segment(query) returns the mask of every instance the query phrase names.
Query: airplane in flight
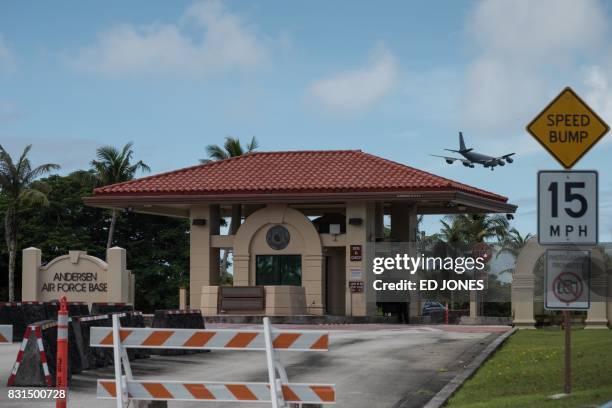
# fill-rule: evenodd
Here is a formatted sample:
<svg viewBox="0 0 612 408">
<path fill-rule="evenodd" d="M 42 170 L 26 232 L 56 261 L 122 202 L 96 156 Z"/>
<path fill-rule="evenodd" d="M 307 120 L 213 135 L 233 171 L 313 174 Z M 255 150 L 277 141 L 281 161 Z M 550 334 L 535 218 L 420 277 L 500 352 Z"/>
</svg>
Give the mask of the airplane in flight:
<svg viewBox="0 0 612 408">
<path fill-rule="evenodd" d="M 515 160 L 511 157 L 516 153 L 512 153 L 497 157 L 490 156 L 473 151 L 473 148 L 466 148 L 462 132 L 459 132 L 459 150 L 445 149 L 445 150 L 460 154 L 465 158 L 463 158 L 434 155 L 430 156 L 444 158 L 448 164 L 452 164 L 456 161 L 461 161 L 464 166 L 474 168 L 475 164 L 479 164 L 486 168 L 490 168 L 493 172 L 495 166 L 504 166 L 506 162 L 511 163 Z"/>
</svg>

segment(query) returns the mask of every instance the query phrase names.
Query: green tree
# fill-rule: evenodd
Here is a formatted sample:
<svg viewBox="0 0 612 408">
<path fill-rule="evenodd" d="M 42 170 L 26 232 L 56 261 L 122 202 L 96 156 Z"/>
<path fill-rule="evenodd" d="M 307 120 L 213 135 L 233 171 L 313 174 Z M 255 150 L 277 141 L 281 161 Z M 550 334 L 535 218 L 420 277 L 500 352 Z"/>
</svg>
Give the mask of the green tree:
<svg viewBox="0 0 612 408">
<path fill-rule="evenodd" d="M 515 258 L 517 258 L 520 251 L 527 243 L 533 236 L 530 232 L 523 236 L 516 228 L 511 228 L 507 234 L 504 238 L 501 243 L 501 248 L 497 256 L 501 255 L 503 253 L 508 253 Z"/>
<path fill-rule="evenodd" d="M 250 141 L 243 147 L 239 138 L 229 136 L 225 138 L 224 146 L 215 145 L 211 144 L 206 147 L 206 151 L 209 157 L 208 159 L 201 159 L 200 162 L 205 164 L 214 161 L 223 160 L 244 155 L 257 149 L 259 145 L 255 137 L 252 137 Z M 237 232 L 241 221 L 241 204 L 234 204 L 232 207 L 231 220 L 229 226 L 229 233 L 233 235 Z M 220 266 L 221 274 L 222 283 L 229 283 L 232 278 L 228 276 L 229 260 L 228 261 L 229 254 L 229 250 L 224 250 Z"/>
<path fill-rule="evenodd" d="M 245 147 L 242 146 L 239 138 L 235 138 L 231 136 L 226 136 L 223 146 L 211 144 L 206 147 L 206 151 L 208 155 L 208 159 L 201 159 L 200 163 L 207 163 L 211 161 L 222 160 L 243 155 L 251 152 L 257 149 L 259 145 L 255 137 L 252 137 L 251 141 L 247 143 Z"/>
<path fill-rule="evenodd" d="M 121 242 L 127 253 L 127 265 L 136 278 L 136 294 L 135 305 L 138 310 L 149 312 L 163 308 L 176 308 L 178 304 L 178 287 L 189 283 L 189 224 L 188 220 L 135 213 L 129 213 L 118 217 L 115 232 L 115 241 Z M 43 264 L 74 249 L 86 251 L 90 254 L 104 259 L 108 232 L 108 217 L 103 217 L 107 210 L 83 205 L 82 197 L 91 195 L 94 180 L 76 173 L 66 176 L 53 175 L 41 180 L 49 186 L 48 207 L 30 207 L 23 211 L 18 236 L 20 247 L 34 246 L 42 250 Z M 19 277 L 21 260 L 18 256 L 15 283 L 17 290 L 21 281 Z M 0 251 L 0 268 L 7 268 L 4 255 L 6 251 L 3 247 Z M 0 216 L 4 215 L 5 201 L 0 199 Z"/>
<path fill-rule="evenodd" d="M 132 149 L 133 143 L 129 142 L 120 150 L 113 146 L 104 146 L 97 149 L 96 155 L 96 159 L 92 160 L 90 164 L 92 168 L 89 172 L 81 171 L 76 173 L 77 176 L 86 178 L 91 177 L 96 186 L 101 186 L 128 181 L 133 179 L 138 171 L 146 172 L 150 172 L 150 167 L 141 160 L 135 163 L 132 163 L 134 153 Z M 108 231 L 107 248 L 111 247 L 116 224 L 118 216 L 118 211 L 114 208 L 111 212 L 110 225 Z"/>
<path fill-rule="evenodd" d="M 466 234 L 465 235 L 464 225 L 461 219 L 455 217 L 448 221 L 441 220 L 442 227 L 439 234 L 440 239 L 449 245 L 455 247 L 465 244 Z"/>
<path fill-rule="evenodd" d="M 521 250 L 533 236 L 530 232 L 525 235 L 521 235 L 519 231 L 515 228 L 511 228 L 500 244 L 500 249 L 496 256 L 497 257 L 503 254 L 509 254 L 515 259 L 517 258 Z M 514 267 L 510 267 L 500 272 L 501 273 L 514 272 Z"/>
<path fill-rule="evenodd" d="M 32 168 L 31 162 L 27 156 L 33 145 L 27 145 L 16 163 L 4 148 L 0 145 L 0 193 L 5 201 L 4 227 L 5 239 L 9 255 L 8 272 L 8 295 L 9 301 L 15 301 L 15 277 L 18 230 L 22 211 L 32 205 L 44 205 L 48 204 L 46 193 L 48 193 L 48 186 L 35 180 L 45 174 L 60 167 L 56 164 L 48 163 Z"/>
<path fill-rule="evenodd" d="M 461 231 L 462 239 L 466 245 L 478 242 L 493 241 L 497 243 L 502 243 L 508 235 L 509 222 L 503 215 L 497 214 L 492 215 L 486 214 L 455 214 L 444 217 L 453 223 L 457 222 L 457 228 Z"/>
</svg>

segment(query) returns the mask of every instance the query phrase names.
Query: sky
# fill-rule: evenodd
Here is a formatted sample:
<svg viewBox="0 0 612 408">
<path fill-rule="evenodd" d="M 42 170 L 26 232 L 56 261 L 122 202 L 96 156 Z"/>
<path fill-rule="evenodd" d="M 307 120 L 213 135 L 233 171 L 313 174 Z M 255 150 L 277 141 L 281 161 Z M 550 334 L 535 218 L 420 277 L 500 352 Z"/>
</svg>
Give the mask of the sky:
<svg viewBox="0 0 612 408">
<path fill-rule="evenodd" d="M 525 127 L 565 86 L 571 86 L 606 121 L 612 124 L 612 4 L 594 0 L 482 1 L 406 2 L 327 1 L 116 1 L 92 2 L 64 1 L 0 2 L 0 143 L 14 155 L 32 142 L 33 163 L 52 162 L 62 165 L 61 174 L 86 167 L 100 145 L 121 146 L 133 140 L 136 157 L 147 163 L 155 173 L 192 165 L 206 157 L 205 147 L 230 135 L 246 141 L 255 135 L 263 150 L 358 149 L 504 195 L 520 207 L 513 223 L 522 233 L 536 232 L 536 176 L 539 169 L 559 169 L 557 162 L 526 133 Z M 599 170 L 600 241 L 612 241 L 612 135 L 607 135 L 574 168 Z M 470 169 L 429 156 L 457 146 L 460 129 L 469 147 L 496 156 L 516 151 L 515 163 L 492 171 L 481 167 Z M 423 226 L 428 233 L 437 232 L 440 221 L 430 216 Z"/>
</svg>

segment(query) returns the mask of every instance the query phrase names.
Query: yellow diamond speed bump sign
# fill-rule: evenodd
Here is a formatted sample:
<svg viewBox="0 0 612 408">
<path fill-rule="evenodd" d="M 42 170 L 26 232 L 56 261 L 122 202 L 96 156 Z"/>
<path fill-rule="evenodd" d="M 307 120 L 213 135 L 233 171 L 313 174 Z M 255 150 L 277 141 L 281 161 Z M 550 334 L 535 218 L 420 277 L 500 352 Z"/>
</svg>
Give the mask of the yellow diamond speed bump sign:
<svg viewBox="0 0 612 408">
<path fill-rule="evenodd" d="M 572 168 L 609 130 L 608 126 L 571 88 L 567 87 L 527 126 L 527 131 L 566 169 Z"/>
</svg>

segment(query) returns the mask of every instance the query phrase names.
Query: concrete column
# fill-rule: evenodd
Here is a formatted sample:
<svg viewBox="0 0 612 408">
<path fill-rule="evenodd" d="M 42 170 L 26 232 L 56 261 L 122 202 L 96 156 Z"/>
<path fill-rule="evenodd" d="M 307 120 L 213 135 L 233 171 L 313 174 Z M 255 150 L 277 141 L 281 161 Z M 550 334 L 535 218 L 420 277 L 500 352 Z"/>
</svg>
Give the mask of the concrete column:
<svg viewBox="0 0 612 408">
<path fill-rule="evenodd" d="M 129 283 L 130 281 L 129 288 L 129 294 L 128 303 L 135 305 L 135 275 L 130 272 L 132 271 L 128 271 L 129 273 Z"/>
<path fill-rule="evenodd" d="M 39 273 L 39 269 L 41 266 L 41 249 L 30 247 L 22 250 L 22 295 L 21 297 L 22 301 L 38 301 Z"/>
<path fill-rule="evenodd" d="M 469 313 L 470 318 L 474 321 L 478 316 L 478 308 L 477 293 L 474 291 L 470 291 L 469 294 Z"/>
<path fill-rule="evenodd" d="M 187 292 L 186 288 L 181 287 L 180 289 L 179 287 L 179 309 L 182 310 L 186 310 L 187 308 Z"/>
<path fill-rule="evenodd" d="M 325 313 L 324 304 L 324 286 L 325 282 L 323 272 L 323 263 L 324 257 L 321 255 L 315 255 L 309 254 L 304 256 L 302 264 L 304 269 L 302 272 L 302 285 L 305 291 L 306 304 L 308 313 L 311 314 L 323 315 Z"/>
<path fill-rule="evenodd" d="M 345 306 L 346 314 L 350 316 L 359 316 L 374 315 L 376 311 L 376 293 L 371 287 L 372 275 L 370 271 L 366 270 L 367 263 L 366 256 L 368 243 L 373 241 L 375 237 L 375 203 L 356 202 L 358 203 L 347 203 L 346 212 L 346 269 Z M 364 292 L 360 293 L 351 293 L 348 287 L 348 281 L 355 280 L 352 276 L 352 270 L 360 270 L 364 284 Z M 362 261 L 351 261 L 350 256 L 350 245 L 362 245 Z M 350 225 L 347 221 L 351 218 L 362 218 L 362 225 Z"/>
<path fill-rule="evenodd" d="M 607 301 L 606 294 L 608 290 L 609 279 L 607 274 L 603 273 L 598 273 L 591 277 L 591 306 L 587 313 L 587 318 L 585 322 L 585 329 L 607 329 L 608 322 Z M 601 257 L 592 256 L 592 261 L 594 268 L 591 270 L 605 271 L 605 263 Z"/>
<path fill-rule="evenodd" d="M 410 204 L 405 202 L 392 202 L 390 210 L 391 222 L 391 228 L 390 237 L 392 242 L 410 242 Z"/>
<path fill-rule="evenodd" d="M 118 247 L 113 247 L 106 250 L 106 260 L 108 267 L 107 277 L 108 281 L 107 296 L 108 302 L 128 302 L 129 296 L 129 278 L 126 266 L 126 253 L 125 249 Z"/>
<path fill-rule="evenodd" d="M 535 277 L 532 275 L 523 275 L 515 273 L 512 285 L 512 296 L 513 322 L 515 326 L 522 329 L 523 328 L 534 329 L 536 322 L 534 318 L 534 291 Z"/>
<path fill-rule="evenodd" d="M 384 203 L 382 202 L 375 203 L 374 216 L 375 220 L 374 221 L 374 230 L 376 239 L 380 239 L 384 238 Z"/>
<path fill-rule="evenodd" d="M 239 204 L 233 204 L 231 208 L 231 228 L 229 232 L 230 235 L 235 235 L 239 228 L 241 224 L 242 212 L 242 206 Z"/>
<path fill-rule="evenodd" d="M 218 285 L 219 281 L 219 250 L 211 248 L 211 235 L 218 235 L 219 231 L 219 221 L 220 217 L 218 205 L 198 205 L 192 207 L 190 211 L 190 290 L 190 308 L 195 309 L 199 309 L 201 305 L 201 296 L 202 286 L 211 286 Z M 201 219 L 205 220 L 205 225 L 193 225 L 193 219 Z"/>
<path fill-rule="evenodd" d="M 416 256 L 417 214 L 417 206 L 410 202 L 393 202 L 391 205 L 391 241 L 398 242 L 408 243 L 407 247 L 410 256 Z M 421 305 L 421 297 L 419 291 L 411 291 L 410 296 L 409 317 L 414 318 L 422 314 Z M 411 279 L 415 279 L 415 275 L 411 275 Z"/>
</svg>

